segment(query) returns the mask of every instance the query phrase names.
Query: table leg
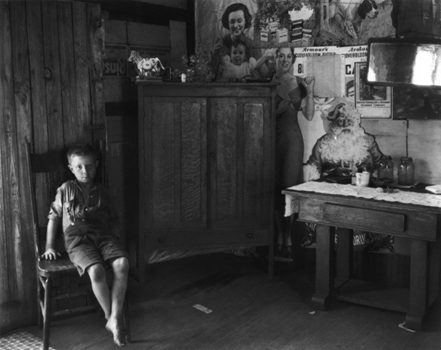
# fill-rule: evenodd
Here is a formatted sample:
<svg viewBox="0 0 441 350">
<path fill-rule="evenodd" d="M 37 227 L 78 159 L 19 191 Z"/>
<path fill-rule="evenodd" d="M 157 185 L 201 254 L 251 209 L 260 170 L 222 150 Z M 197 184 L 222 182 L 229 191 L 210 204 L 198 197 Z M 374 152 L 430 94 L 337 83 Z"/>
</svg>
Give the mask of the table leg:
<svg viewBox="0 0 441 350">
<path fill-rule="evenodd" d="M 352 277 L 353 263 L 353 230 L 348 229 L 344 228 L 336 228 L 337 235 L 336 258 L 336 278 L 339 282 L 343 283 L 347 281 Z"/>
<path fill-rule="evenodd" d="M 422 329 L 422 324 L 424 316 L 426 312 L 428 301 L 428 245 L 426 241 L 412 239 L 411 242 L 410 250 L 411 255 L 410 278 L 410 284 L 409 307 L 406 316 L 406 327 L 413 329 L 420 330 Z"/>
<path fill-rule="evenodd" d="M 429 269 L 430 273 L 429 278 L 429 292 L 428 307 L 430 307 L 438 298 L 440 291 L 440 277 L 441 277 L 440 273 L 441 253 L 441 240 L 439 239 L 435 242 L 429 243 Z"/>
<path fill-rule="evenodd" d="M 315 292 L 312 298 L 312 307 L 322 310 L 326 310 L 328 308 L 330 300 L 330 293 L 332 288 L 331 283 L 333 286 L 333 279 L 331 275 L 331 258 L 334 247 L 334 234 L 331 234 L 330 226 L 321 225 L 317 225 L 316 230 L 316 267 L 315 288 Z"/>
</svg>

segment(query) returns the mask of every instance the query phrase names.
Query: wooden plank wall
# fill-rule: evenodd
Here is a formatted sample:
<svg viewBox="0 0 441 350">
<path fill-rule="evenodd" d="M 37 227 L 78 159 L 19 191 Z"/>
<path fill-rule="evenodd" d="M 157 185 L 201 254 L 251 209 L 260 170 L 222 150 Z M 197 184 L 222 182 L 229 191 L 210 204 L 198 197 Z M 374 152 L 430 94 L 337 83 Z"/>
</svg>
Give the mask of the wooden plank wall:
<svg viewBox="0 0 441 350">
<path fill-rule="evenodd" d="M 71 1 L 10 0 L 0 2 L 0 296 L 0 335 L 18 327 L 35 323 L 37 314 L 34 244 L 32 234 L 31 209 L 27 181 L 28 171 L 25 158 L 25 137 L 30 141 L 34 152 L 39 153 L 51 150 L 62 150 L 74 142 L 94 142 L 91 125 L 103 126 L 105 122 L 102 69 L 102 57 L 104 46 L 104 28 L 99 4 Z M 50 184 L 42 178 L 37 178 L 39 219 L 46 220 L 50 199 L 47 195 Z"/>
</svg>

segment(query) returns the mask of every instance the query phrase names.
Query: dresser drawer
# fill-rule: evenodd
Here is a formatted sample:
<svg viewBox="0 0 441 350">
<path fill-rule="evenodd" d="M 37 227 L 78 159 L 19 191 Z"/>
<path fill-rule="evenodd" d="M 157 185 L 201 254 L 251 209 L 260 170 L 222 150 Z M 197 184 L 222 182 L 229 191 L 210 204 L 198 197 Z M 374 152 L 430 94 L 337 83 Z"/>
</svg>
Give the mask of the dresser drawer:
<svg viewBox="0 0 441 350">
<path fill-rule="evenodd" d="M 328 203 L 323 203 L 323 220 L 327 223 L 337 226 L 355 228 L 362 230 L 395 234 L 402 234 L 405 229 L 405 221 L 406 215 L 398 213 L 379 211 L 370 209 L 349 207 L 347 206 Z"/>
</svg>

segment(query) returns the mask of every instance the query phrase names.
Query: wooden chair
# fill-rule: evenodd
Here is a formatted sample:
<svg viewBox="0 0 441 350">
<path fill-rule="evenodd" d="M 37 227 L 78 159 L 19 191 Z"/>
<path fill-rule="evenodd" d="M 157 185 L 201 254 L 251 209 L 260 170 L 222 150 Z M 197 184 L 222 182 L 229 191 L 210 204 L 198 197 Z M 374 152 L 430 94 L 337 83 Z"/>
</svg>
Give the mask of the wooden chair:
<svg viewBox="0 0 441 350">
<path fill-rule="evenodd" d="M 55 280 L 61 280 L 67 276 L 74 278 L 79 279 L 77 269 L 64 250 L 64 243 L 62 240 L 62 234 L 60 231 L 60 239 L 57 245 L 62 255 L 55 260 L 48 260 L 40 258 L 45 250 L 46 227 L 39 223 L 39 214 L 37 208 L 37 195 L 42 195 L 42 193 L 37 193 L 36 178 L 39 177 L 40 183 L 44 183 L 45 187 L 49 189 L 48 191 L 39 191 L 44 192 L 49 196 L 47 203 L 52 202 L 55 197 L 56 189 L 65 181 L 73 178 L 71 173 L 67 167 L 67 161 L 65 157 L 65 152 L 53 152 L 42 154 L 33 154 L 28 141 L 26 146 L 29 174 L 28 178 L 31 191 L 33 214 L 33 230 L 35 242 L 36 268 L 38 283 L 38 301 L 41 311 L 38 316 L 38 325 L 43 327 L 43 350 L 49 349 L 49 343 L 51 320 L 53 316 L 70 315 L 92 311 L 100 310 L 97 306 L 89 281 L 87 281 L 87 288 L 70 290 L 59 295 L 53 295 L 53 284 Z M 124 323 L 126 330 L 127 340 L 130 341 L 130 331 L 128 313 L 128 304 L 126 297 L 124 308 Z M 83 300 L 90 298 L 94 301 L 92 305 L 73 305 L 68 301 L 83 296 Z M 52 302 L 61 299 L 68 299 L 64 309 L 52 311 Z M 48 213 L 49 207 L 48 205 L 44 212 Z"/>
</svg>

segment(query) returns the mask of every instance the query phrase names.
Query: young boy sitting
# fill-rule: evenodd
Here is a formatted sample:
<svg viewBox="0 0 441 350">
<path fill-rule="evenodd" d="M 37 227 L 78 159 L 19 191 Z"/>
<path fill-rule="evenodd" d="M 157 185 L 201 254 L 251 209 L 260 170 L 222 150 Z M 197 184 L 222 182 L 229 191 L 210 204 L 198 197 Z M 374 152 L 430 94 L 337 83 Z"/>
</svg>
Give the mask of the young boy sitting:
<svg viewBox="0 0 441 350">
<path fill-rule="evenodd" d="M 55 200 L 51 205 L 48 220 L 46 250 L 42 257 L 49 260 L 56 259 L 60 254 L 55 248 L 55 239 L 58 226 L 61 221 L 64 235 L 65 246 L 71 260 L 77 267 L 80 275 L 87 271 L 90 277 L 93 291 L 103 311 L 107 322 L 105 328 L 112 333 L 115 344 L 119 346 L 125 345 L 125 338 L 122 317 L 129 270 L 128 254 L 121 246 L 117 235 L 118 227 L 115 212 L 108 193 L 104 186 L 94 182 L 98 161 L 98 157 L 93 147 L 86 145 L 75 145 L 67 151 L 68 166 L 76 179 L 65 182 L 57 190 Z M 111 266 L 114 276 L 110 291 L 106 279 L 106 266 Z"/>
</svg>

